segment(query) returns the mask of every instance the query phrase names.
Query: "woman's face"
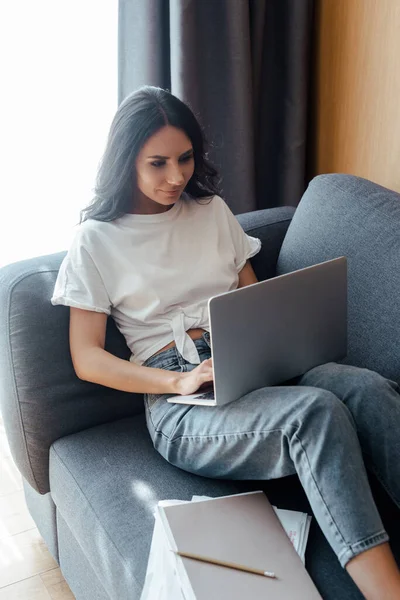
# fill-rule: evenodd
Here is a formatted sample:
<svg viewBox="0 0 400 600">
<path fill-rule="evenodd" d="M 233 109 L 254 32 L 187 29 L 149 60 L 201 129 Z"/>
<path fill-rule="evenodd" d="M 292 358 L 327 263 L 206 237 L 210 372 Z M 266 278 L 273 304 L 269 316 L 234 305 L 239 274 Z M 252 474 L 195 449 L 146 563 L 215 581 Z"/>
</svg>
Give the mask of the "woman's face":
<svg viewBox="0 0 400 600">
<path fill-rule="evenodd" d="M 134 200 L 134 212 L 143 213 L 152 213 L 163 212 L 171 208 L 179 198 L 194 172 L 194 159 L 192 143 L 183 131 L 174 127 L 167 125 L 154 134 L 143 146 L 136 160 L 136 172 L 138 193 Z"/>
</svg>

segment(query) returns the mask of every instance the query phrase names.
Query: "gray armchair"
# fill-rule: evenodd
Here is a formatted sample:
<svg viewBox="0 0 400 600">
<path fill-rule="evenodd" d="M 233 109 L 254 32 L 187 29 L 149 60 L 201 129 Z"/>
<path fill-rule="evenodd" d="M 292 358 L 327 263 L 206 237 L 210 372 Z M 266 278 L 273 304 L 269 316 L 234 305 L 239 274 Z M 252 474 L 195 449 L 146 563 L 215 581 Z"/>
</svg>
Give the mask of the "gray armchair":
<svg viewBox="0 0 400 600">
<path fill-rule="evenodd" d="M 16 263 L 0 270 L 0 392 L 1 408 L 13 457 L 23 476 L 28 507 L 44 539 L 78 600 L 126 600 L 139 598 L 144 579 L 154 521 L 152 511 L 159 499 L 173 497 L 188 499 L 194 494 L 222 495 L 254 489 L 264 489 L 272 503 L 284 508 L 311 511 L 296 476 L 272 482 L 210 480 L 187 473 L 168 464 L 154 449 L 146 429 L 142 396 L 112 390 L 81 381 L 75 376 L 68 347 L 68 308 L 51 306 L 50 299 L 63 253 Z M 400 221 L 400 196 L 364 180 L 349 176 L 330 175 L 317 178 L 311 184 L 296 211 L 288 207 L 253 212 L 238 216 L 244 230 L 262 239 L 262 251 L 251 261 L 260 280 L 343 254 L 349 259 L 349 351 L 347 362 L 372 368 L 400 382 L 400 305 L 398 299 L 400 288 L 400 245 L 398 232 Z M 314 519 L 306 554 L 308 569 L 324 599 L 356 600 L 362 598 L 348 575 L 341 568 Z M 394 531 L 394 550 L 399 552 L 399 513 L 380 487 L 371 481 L 389 531 Z M 105 345 L 110 352 L 127 359 L 130 351 L 110 318 Z"/>
</svg>

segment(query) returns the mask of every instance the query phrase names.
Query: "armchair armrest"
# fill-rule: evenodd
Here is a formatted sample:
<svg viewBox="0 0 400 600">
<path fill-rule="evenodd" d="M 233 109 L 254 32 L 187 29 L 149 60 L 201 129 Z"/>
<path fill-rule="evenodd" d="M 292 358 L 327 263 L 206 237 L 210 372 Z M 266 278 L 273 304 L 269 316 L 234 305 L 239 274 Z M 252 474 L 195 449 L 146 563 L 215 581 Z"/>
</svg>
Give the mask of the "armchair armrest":
<svg viewBox="0 0 400 600">
<path fill-rule="evenodd" d="M 70 356 L 68 339 L 69 309 L 63 306 L 52 307 L 50 300 L 59 268 L 65 252 L 14 263 L 0 269 L 0 406 L 12 455 L 20 471 L 30 486 L 42 494 L 49 492 L 49 448 L 56 439 L 107 422 L 143 412 L 142 396 L 117 391 L 79 380 L 75 374 Z M 113 320 L 109 319 L 106 338 L 106 348 L 119 357 L 127 359 L 130 353 L 122 336 L 117 330 Z"/>
<path fill-rule="evenodd" d="M 247 234 L 259 238 L 262 243 L 261 251 L 251 260 L 252 265 L 259 280 L 264 280 L 275 276 L 277 260 L 283 240 L 295 211 L 295 208 L 287 206 L 255 211 L 241 214 L 236 216 L 239 222 Z"/>
</svg>

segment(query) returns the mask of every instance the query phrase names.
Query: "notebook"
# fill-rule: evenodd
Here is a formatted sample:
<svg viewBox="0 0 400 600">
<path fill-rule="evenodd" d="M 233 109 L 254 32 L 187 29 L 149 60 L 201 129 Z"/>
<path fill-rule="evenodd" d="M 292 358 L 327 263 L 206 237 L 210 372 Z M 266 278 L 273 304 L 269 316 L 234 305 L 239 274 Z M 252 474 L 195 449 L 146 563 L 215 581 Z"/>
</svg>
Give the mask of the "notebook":
<svg viewBox="0 0 400 600">
<path fill-rule="evenodd" d="M 272 506 L 273 509 L 292 544 L 304 565 L 305 563 L 305 554 L 311 521 L 311 517 L 305 512 L 282 509 Z M 198 496 L 194 495 L 191 501 L 198 501 L 210 499 L 214 499 L 212 497 L 204 496 Z M 159 501 L 159 505 L 164 502 L 167 507 L 169 502 L 171 504 L 180 502 L 178 501 L 170 501 Z"/>
<path fill-rule="evenodd" d="M 290 599 L 303 600 L 321 600 L 321 597 L 306 570 L 263 491 L 261 491 L 175 505 L 158 507 L 159 512 L 171 549 L 210 557 L 220 560 L 237 563 L 266 571 L 272 571 L 277 575 L 274 579 L 177 556 L 177 571 L 187 600 L 242 600 L 247 597 L 256 600 L 286 600 Z"/>
</svg>

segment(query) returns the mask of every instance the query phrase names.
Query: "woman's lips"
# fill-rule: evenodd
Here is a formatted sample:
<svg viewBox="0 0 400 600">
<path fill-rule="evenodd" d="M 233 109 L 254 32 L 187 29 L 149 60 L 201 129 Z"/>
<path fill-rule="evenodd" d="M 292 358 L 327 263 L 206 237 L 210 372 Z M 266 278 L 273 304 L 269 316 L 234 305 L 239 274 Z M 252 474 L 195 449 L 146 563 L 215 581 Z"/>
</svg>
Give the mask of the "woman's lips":
<svg viewBox="0 0 400 600">
<path fill-rule="evenodd" d="M 164 194 L 165 194 L 170 197 L 173 197 L 177 195 L 181 192 L 180 188 L 179 190 L 171 191 L 166 191 L 162 190 Z"/>
</svg>

